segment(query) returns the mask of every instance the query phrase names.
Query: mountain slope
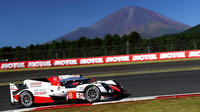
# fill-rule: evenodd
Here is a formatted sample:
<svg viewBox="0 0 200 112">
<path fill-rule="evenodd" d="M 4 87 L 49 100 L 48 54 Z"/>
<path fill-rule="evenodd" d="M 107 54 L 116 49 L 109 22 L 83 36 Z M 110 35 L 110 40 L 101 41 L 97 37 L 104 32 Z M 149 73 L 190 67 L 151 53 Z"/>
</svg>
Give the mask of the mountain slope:
<svg viewBox="0 0 200 112">
<path fill-rule="evenodd" d="M 187 35 L 199 34 L 200 36 L 200 24 L 198 25 L 197 25 L 187 30 L 180 33 L 180 34 Z"/>
<path fill-rule="evenodd" d="M 179 45 L 180 49 L 182 47 L 189 46 L 187 45 L 184 46 L 184 44 L 189 43 L 192 44 L 190 45 L 194 44 L 194 40 L 196 40 L 197 43 L 197 41 L 200 42 L 200 24 L 198 25 L 197 25 L 184 31 L 179 33 L 169 34 L 164 35 L 160 36 L 150 39 L 152 41 L 156 41 L 154 42 L 160 41 L 162 43 L 166 43 L 167 40 L 170 44 L 172 43 L 176 44 L 181 42 L 184 43 L 181 47 Z"/>
<path fill-rule="evenodd" d="M 126 7 L 122 8 L 106 17 L 102 19 L 96 23 L 88 27 L 77 28 L 73 31 L 67 34 L 56 39 L 54 40 L 59 41 L 63 39 L 70 40 L 77 40 L 81 37 L 84 36 L 88 38 L 97 38 L 95 37 L 103 38 L 107 34 L 111 34 L 111 35 L 115 34 L 119 34 L 121 36 L 125 34 L 129 34 L 133 31 L 136 31 L 141 34 L 142 37 L 146 38 L 150 38 L 158 36 L 165 34 L 177 33 L 185 30 L 189 28 L 190 28 L 190 26 L 183 24 L 166 17 L 152 11 L 140 7 L 128 6 L 130 7 Z"/>
</svg>

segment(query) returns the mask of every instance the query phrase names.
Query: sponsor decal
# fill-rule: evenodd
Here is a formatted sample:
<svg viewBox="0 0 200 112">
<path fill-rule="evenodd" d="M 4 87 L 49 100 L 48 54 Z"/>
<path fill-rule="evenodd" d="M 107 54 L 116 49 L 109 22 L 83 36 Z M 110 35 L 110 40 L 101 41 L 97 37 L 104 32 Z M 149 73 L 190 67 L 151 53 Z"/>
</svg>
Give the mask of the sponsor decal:
<svg viewBox="0 0 200 112">
<path fill-rule="evenodd" d="M 18 63 L 6 63 L 1 65 L 1 69 L 10 69 L 21 68 L 25 68 L 26 66 L 25 67 L 25 62 L 22 62 Z"/>
<path fill-rule="evenodd" d="M 34 96 L 41 95 L 46 95 L 48 93 L 45 91 L 38 91 L 40 92 L 36 92 L 35 91 Z"/>
<path fill-rule="evenodd" d="M 185 52 L 176 52 L 172 53 L 161 53 L 160 55 L 160 59 L 169 59 L 182 58 L 186 58 Z"/>
<path fill-rule="evenodd" d="M 138 61 L 151 60 L 157 60 L 158 59 L 157 54 L 150 54 L 148 55 L 134 55 L 132 59 L 132 61 Z"/>
<path fill-rule="evenodd" d="M 84 99 L 84 94 L 82 93 L 78 93 L 78 98 Z"/>
<path fill-rule="evenodd" d="M 28 62 L 28 67 L 48 67 L 52 66 L 51 61 L 38 61 L 34 62 Z"/>
<path fill-rule="evenodd" d="M 125 62 L 130 61 L 129 56 L 118 56 L 114 57 L 107 57 L 106 60 L 107 63 L 112 62 Z"/>
<path fill-rule="evenodd" d="M 186 51 L 168 52 L 154 53 L 144 54 L 130 55 L 112 56 L 108 56 L 92 58 L 82 58 L 68 59 L 50 60 L 27 61 L 17 62 L 6 62 L 4 63 L 0 62 L 0 70 L 9 69 L 16 69 L 25 68 L 44 67 L 60 66 L 81 65 L 93 64 L 112 63 L 121 62 L 140 61 L 157 60 L 168 59 L 172 59 L 187 58 L 191 58 L 200 57 L 200 50 L 189 50 L 191 51 Z"/>
<path fill-rule="evenodd" d="M 54 66 L 59 66 L 72 65 L 78 65 L 77 60 L 58 60 L 54 62 Z"/>
<path fill-rule="evenodd" d="M 41 87 L 42 86 L 42 82 L 31 82 L 30 85 L 30 87 Z"/>
<path fill-rule="evenodd" d="M 189 57 L 200 57 L 200 51 L 191 51 L 190 50 L 188 58 Z"/>
<path fill-rule="evenodd" d="M 104 63 L 103 58 L 91 58 L 89 59 L 82 59 L 80 60 L 80 64 L 93 64 Z"/>
<path fill-rule="evenodd" d="M 76 99 L 77 98 L 76 93 L 76 91 L 74 90 L 70 91 L 68 93 L 68 99 Z"/>
</svg>

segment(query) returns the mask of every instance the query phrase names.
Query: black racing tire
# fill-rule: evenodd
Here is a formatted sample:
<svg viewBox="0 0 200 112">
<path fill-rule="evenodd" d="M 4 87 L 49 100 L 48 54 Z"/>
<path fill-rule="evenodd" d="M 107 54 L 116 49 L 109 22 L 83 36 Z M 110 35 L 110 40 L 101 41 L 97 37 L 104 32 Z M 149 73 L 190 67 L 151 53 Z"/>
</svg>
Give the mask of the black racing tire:
<svg viewBox="0 0 200 112">
<path fill-rule="evenodd" d="M 84 92 L 85 99 L 89 102 L 96 102 L 100 100 L 101 94 L 101 93 L 98 87 L 96 86 L 90 86 L 86 87 L 86 88 Z"/>
<path fill-rule="evenodd" d="M 27 91 L 23 91 L 20 95 L 20 101 L 21 105 L 23 105 L 25 107 L 29 107 L 33 105 L 34 103 L 34 98 L 31 92 Z"/>
</svg>

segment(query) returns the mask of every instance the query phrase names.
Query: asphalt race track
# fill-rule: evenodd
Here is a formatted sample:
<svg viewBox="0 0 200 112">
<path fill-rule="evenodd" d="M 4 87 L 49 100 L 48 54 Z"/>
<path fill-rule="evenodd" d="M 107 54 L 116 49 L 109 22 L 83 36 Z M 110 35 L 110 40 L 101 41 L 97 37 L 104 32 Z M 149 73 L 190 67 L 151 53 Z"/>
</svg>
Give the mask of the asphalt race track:
<svg viewBox="0 0 200 112">
<path fill-rule="evenodd" d="M 168 72 L 160 73 L 156 73 L 138 74 L 122 76 L 117 76 L 107 77 L 95 78 L 98 80 L 114 79 L 121 83 L 128 92 L 131 95 L 127 97 L 153 96 L 156 95 L 176 94 L 181 93 L 185 93 L 200 92 L 200 70 L 194 70 L 190 71 Z M 55 76 L 58 74 L 85 74 L 89 75 L 105 73 L 111 73 L 132 71 L 155 70 L 160 69 L 179 68 L 196 67 L 200 67 L 200 60 L 195 61 L 173 62 L 158 63 L 146 64 L 134 64 L 130 65 L 112 66 L 97 67 L 79 68 L 68 69 L 46 70 L 34 71 L 18 72 L 14 72 L 0 73 L 0 78 L 1 76 L 0 82 L 5 82 L 23 80 L 27 78 L 31 78 L 51 76 Z M 10 104 L 9 91 L 9 87 L 7 86 L 0 86 L 0 92 L 1 90 L 0 97 L 0 111 L 13 109 L 22 108 L 21 106 L 11 106 Z"/>
<path fill-rule="evenodd" d="M 15 72 L 11 72 L 1 73 L 0 71 L 0 83 L 4 82 L 21 81 L 28 78 L 34 78 L 47 77 L 56 76 L 60 74 L 76 74 L 89 75 L 105 73 L 111 73 L 132 71 L 136 71 L 151 70 L 176 68 L 195 67 L 200 67 L 200 60 L 192 60 L 194 61 L 189 61 L 173 62 L 157 63 L 139 64 L 122 65 L 118 66 L 113 66 L 95 67 L 76 68 L 57 69 L 53 70 L 54 69 L 48 70 L 37 70 L 33 71 Z"/>
</svg>

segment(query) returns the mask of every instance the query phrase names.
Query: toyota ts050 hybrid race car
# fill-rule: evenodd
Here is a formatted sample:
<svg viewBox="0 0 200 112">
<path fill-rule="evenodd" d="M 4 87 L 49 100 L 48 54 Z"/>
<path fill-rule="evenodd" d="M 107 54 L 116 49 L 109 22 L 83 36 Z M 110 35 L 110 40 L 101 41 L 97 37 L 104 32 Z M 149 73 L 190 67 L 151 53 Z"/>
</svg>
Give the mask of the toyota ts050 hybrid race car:
<svg viewBox="0 0 200 112">
<path fill-rule="evenodd" d="M 36 79 L 29 80 L 31 79 L 24 80 L 23 84 L 16 84 L 10 83 L 10 91 L 11 103 L 13 104 L 17 104 L 19 103 L 25 107 L 29 107 L 33 105 L 33 104 L 44 103 L 53 103 L 63 101 L 68 102 L 66 101 L 79 100 L 85 100 L 89 102 L 95 102 L 104 100 L 108 100 L 118 98 L 120 98 L 125 92 L 122 86 L 114 80 L 98 81 L 94 81 L 94 79 L 87 78 L 85 77 L 81 77 L 81 75 L 61 75 L 57 77 L 52 77 Z"/>
</svg>

